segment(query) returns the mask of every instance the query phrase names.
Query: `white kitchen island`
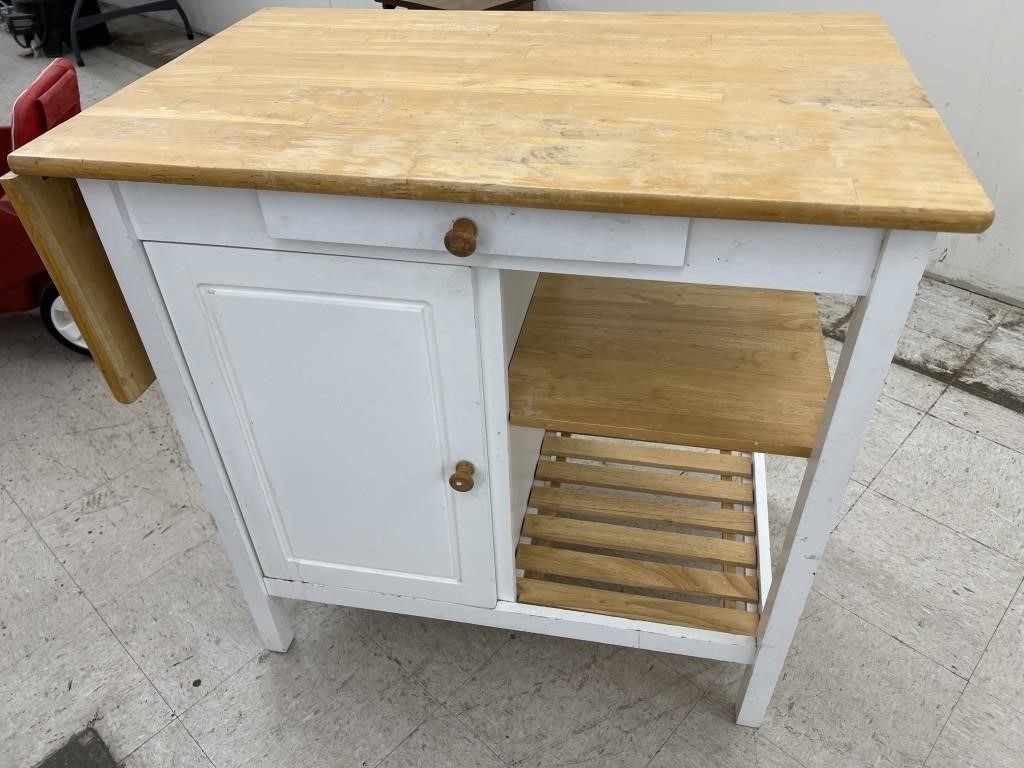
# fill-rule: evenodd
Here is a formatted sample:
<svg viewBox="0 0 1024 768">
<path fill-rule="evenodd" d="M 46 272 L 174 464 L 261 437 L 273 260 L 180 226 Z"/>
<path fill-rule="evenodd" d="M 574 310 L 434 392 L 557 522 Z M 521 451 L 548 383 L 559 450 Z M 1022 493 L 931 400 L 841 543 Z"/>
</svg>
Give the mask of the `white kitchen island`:
<svg viewBox="0 0 1024 768">
<path fill-rule="evenodd" d="M 490 625 L 748 664 L 737 721 L 758 726 L 768 705 L 937 231 L 983 231 L 993 219 L 991 207 L 880 20 L 868 14 L 416 14 L 273 9 L 260 12 L 11 155 L 8 188 L 23 217 L 36 219 L 36 241 L 118 397 L 128 401 L 148 384 L 146 373 L 117 371 L 131 357 L 98 328 L 117 311 L 89 313 L 112 284 L 125 305 L 171 408 L 265 645 L 284 652 L 293 639 L 281 599 L 302 599 Z M 117 284 L 77 277 L 74 250 L 39 233 L 62 228 L 46 190 L 72 198 L 76 181 Z M 763 453 L 808 456 L 808 467 L 773 580 L 769 546 Z M 829 379 L 813 292 L 859 295 L 834 381 Z"/>
</svg>

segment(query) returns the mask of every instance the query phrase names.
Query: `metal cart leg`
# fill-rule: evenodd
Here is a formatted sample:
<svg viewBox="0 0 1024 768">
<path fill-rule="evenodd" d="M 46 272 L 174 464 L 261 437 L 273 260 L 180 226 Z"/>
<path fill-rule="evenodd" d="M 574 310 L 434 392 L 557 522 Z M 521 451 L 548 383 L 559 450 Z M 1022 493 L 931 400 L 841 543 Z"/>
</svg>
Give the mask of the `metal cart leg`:
<svg viewBox="0 0 1024 768">
<path fill-rule="evenodd" d="M 80 29 L 80 17 L 82 0 L 76 0 L 71 17 L 69 35 L 73 54 L 77 64 L 79 67 L 84 66 L 84 61 L 82 58 L 79 47 L 78 36 Z"/>
<path fill-rule="evenodd" d="M 915 288 L 921 278 L 936 234 L 923 232 L 891 231 L 885 237 L 869 290 L 857 303 L 809 461 L 786 536 L 779 572 L 770 591 L 758 631 L 756 656 L 743 681 L 737 712 L 737 723 L 754 727 L 760 726 L 769 706 L 849 480 L 916 293 Z"/>
<path fill-rule="evenodd" d="M 183 8 L 177 0 L 175 0 L 174 4 L 183 24 L 186 33 L 186 37 L 189 41 L 194 39 L 194 33 L 189 20 Z"/>
<path fill-rule="evenodd" d="M 177 11 L 183 23 L 187 39 L 194 40 L 194 33 L 189 20 L 183 8 L 177 0 L 158 0 L 138 5 L 91 15 L 81 18 L 81 12 L 82 0 L 76 0 L 72 13 L 69 32 L 72 51 L 78 66 L 85 66 L 79 47 L 78 36 L 80 32 L 87 29 L 124 16 L 156 11 Z"/>
</svg>

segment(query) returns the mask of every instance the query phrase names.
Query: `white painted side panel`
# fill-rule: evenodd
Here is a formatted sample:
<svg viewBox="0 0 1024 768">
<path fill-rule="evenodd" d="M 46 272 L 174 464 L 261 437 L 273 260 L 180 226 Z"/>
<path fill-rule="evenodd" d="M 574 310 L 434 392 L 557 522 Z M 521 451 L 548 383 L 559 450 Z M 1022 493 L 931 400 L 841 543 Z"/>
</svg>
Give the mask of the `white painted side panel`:
<svg viewBox="0 0 1024 768">
<path fill-rule="evenodd" d="M 758 610 L 763 611 L 770 591 L 773 577 L 771 557 L 770 528 L 765 454 L 755 453 L 753 459 L 754 505 L 755 519 L 757 562 L 756 576 L 758 580 L 759 599 Z"/>
<path fill-rule="evenodd" d="M 479 359 L 484 391 L 484 407 L 487 437 L 493 529 L 493 539 L 495 574 L 498 599 L 509 599 L 515 595 L 514 551 L 504 533 L 509 513 L 511 493 L 509 463 L 509 434 L 507 374 L 505 343 L 505 310 L 502 300 L 504 282 L 500 271 L 491 269 L 472 269 L 476 296 L 480 352 Z"/>
<path fill-rule="evenodd" d="M 258 196 L 268 236 L 276 239 L 436 251 L 445 251 L 444 237 L 457 218 L 470 218 L 477 226 L 477 254 L 670 266 L 682 266 L 688 226 L 686 218 L 568 211 L 486 205 L 270 191 L 258 191 Z"/>
<path fill-rule="evenodd" d="M 505 351 L 505 363 L 507 367 L 510 363 L 539 277 L 539 273 L 504 270 L 500 272 L 503 327 L 503 336 Z"/>
<path fill-rule="evenodd" d="M 133 231 L 116 184 L 104 181 L 80 180 L 79 185 L 125 300 L 131 312 L 190 460 L 202 485 L 207 505 L 214 517 L 218 531 L 263 644 L 268 650 L 286 652 L 294 637 L 288 612 L 281 600 L 268 594 L 258 560 L 206 417 L 166 309 L 150 268 L 146 252 Z"/>
<path fill-rule="evenodd" d="M 510 426 L 508 418 L 507 368 L 538 277 L 536 273 L 502 271 L 490 269 L 473 269 L 476 290 L 481 369 L 483 376 L 491 484 L 491 494 L 497 591 L 499 600 L 514 600 L 516 595 L 515 574 L 515 553 L 522 521 L 544 430 Z M 508 536 L 510 521 L 514 535 Z"/>
<path fill-rule="evenodd" d="M 513 549 L 518 543 L 523 522 L 527 511 L 529 496 L 534 483 L 534 478 L 541 447 L 545 433 L 545 429 L 511 426 L 510 431 L 511 506 L 511 525 L 510 532 Z"/>
<path fill-rule="evenodd" d="M 469 269 L 274 252 L 150 243 L 146 248 L 267 575 L 491 606 L 495 599 L 489 502 L 473 288 Z M 450 490 L 446 479 L 460 458 L 477 464 L 476 489 L 463 495 Z"/>
</svg>

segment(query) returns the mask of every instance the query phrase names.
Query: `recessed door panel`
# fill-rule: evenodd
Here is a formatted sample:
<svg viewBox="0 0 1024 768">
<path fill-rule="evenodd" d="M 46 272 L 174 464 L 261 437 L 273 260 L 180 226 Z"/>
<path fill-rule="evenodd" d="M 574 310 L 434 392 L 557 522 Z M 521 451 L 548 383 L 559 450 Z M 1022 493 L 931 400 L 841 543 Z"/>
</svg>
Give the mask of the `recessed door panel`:
<svg viewBox="0 0 1024 768">
<path fill-rule="evenodd" d="M 472 280 L 468 268 L 259 251 L 150 243 L 147 249 L 266 576 L 485 605 L 495 602 L 487 478 L 476 476 L 474 490 L 458 494 L 446 482 L 459 459 L 486 467 Z"/>
</svg>

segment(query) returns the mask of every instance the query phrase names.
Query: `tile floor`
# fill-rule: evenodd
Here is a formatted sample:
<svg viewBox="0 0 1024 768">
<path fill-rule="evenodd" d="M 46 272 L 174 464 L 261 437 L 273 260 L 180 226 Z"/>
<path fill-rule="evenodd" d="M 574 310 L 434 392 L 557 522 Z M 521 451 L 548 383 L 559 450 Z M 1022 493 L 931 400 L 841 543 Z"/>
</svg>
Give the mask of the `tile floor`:
<svg viewBox="0 0 1024 768">
<path fill-rule="evenodd" d="M 897 766 L 1015 768 L 1024 753 L 1024 438 L 1021 311 L 933 282 L 925 282 L 890 376 L 770 713 L 759 731 L 734 726 L 730 709 L 741 669 L 731 665 L 420 619 L 296 603 L 297 640 L 286 656 L 261 651 L 191 471 L 156 388 L 133 406 L 119 406 L 106 394 L 94 366 L 51 342 L 32 314 L 0 316 L 0 760 L 4 768 L 29 768 L 75 731 L 92 724 L 127 768 L 299 768 L 303 766 L 459 767 L 558 766 L 738 767 Z M 110 50 L 89 52 L 82 85 L 88 102 L 132 80 L 148 67 Z M 784 526 L 804 463 L 798 459 L 769 461 L 770 505 L 775 533 Z M 0 37 L 1 102 L 45 62 L 17 58 L 12 43 Z M 821 303 L 830 356 L 837 357 L 848 302 L 836 297 Z"/>
</svg>

